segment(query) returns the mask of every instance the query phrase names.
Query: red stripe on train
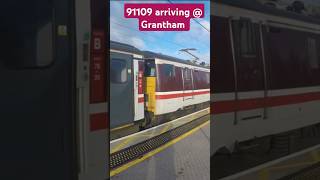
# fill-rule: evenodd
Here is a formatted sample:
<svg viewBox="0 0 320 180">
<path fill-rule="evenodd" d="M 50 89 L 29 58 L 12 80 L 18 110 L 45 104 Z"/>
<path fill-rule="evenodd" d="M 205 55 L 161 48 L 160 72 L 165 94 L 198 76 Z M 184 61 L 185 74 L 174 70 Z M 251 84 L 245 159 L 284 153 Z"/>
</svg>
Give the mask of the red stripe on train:
<svg viewBox="0 0 320 180">
<path fill-rule="evenodd" d="M 156 95 L 156 99 L 169 99 L 183 97 L 192 96 L 197 95 L 208 94 L 211 92 L 209 91 L 202 91 L 200 92 L 184 93 L 171 94 L 161 95 Z"/>
<path fill-rule="evenodd" d="M 143 103 L 144 101 L 144 97 L 139 97 L 138 99 L 138 103 Z"/>
<path fill-rule="evenodd" d="M 90 116 L 90 131 L 104 130 L 108 128 L 108 121 L 107 117 L 108 117 L 106 112 L 102 113 L 92 114 Z"/>
<path fill-rule="evenodd" d="M 318 100 L 320 100 L 320 92 L 316 92 L 314 93 L 310 93 L 291 95 L 279 96 L 263 98 L 247 99 L 235 101 L 234 100 L 230 101 L 222 101 L 211 103 L 211 113 L 214 114 L 218 114 L 231 112 L 238 111 L 250 110 L 259 108 L 280 106 L 294 104 Z"/>
</svg>

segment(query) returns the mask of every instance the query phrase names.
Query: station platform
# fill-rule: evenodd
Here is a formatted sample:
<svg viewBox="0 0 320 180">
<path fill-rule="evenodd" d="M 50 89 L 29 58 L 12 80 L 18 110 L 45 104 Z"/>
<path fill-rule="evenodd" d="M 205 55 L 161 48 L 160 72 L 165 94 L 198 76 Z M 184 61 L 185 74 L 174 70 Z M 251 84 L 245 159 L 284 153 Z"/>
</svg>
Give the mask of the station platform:
<svg viewBox="0 0 320 180">
<path fill-rule="evenodd" d="M 320 145 L 317 145 L 306 149 L 292 154 L 270 162 L 263 164 L 242 172 L 220 179 L 223 180 L 320 180 Z"/>
<path fill-rule="evenodd" d="M 110 148 L 111 154 L 111 167 L 110 176 L 112 180 L 164 180 L 174 180 L 179 179 L 188 180 L 192 180 L 196 179 L 201 180 L 210 180 L 210 127 L 209 123 L 210 115 L 205 115 L 202 111 L 179 120 L 172 124 L 163 125 L 160 129 L 155 130 L 155 129 L 139 133 L 134 139 L 141 139 L 137 142 L 134 140 L 134 143 L 130 141 L 132 137 L 121 139 L 112 143 L 114 145 Z M 117 163 L 127 156 L 128 148 L 137 146 L 140 149 L 148 148 L 150 143 L 155 144 L 163 140 L 163 143 L 157 147 L 120 166 L 117 166 Z M 117 157 L 118 154 L 121 158 L 117 160 L 112 160 L 113 156 Z M 132 148 L 130 152 L 136 153 Z M 150 140 L 150 134 L 154 134 Z M 148 144 L 145 148 L 142 144 Z M 176 124 L 180 124 L 184 124 L 179 126 Z M 155 138 L 160 137 L 160 140 Z M 198 120 L 191 120 L 195 118 Z"/>
<path fill-rule="evenodd" d="M 174 129 L 182 126 L 193 121 L 198 118 L 202 117 L 210 113 L 210 109 L 208 108 L 201 110 L 187 115 L 176 119 L 172 121 L 156 126 L 137 133 L 134 133 L 130 135 L 110 141 L 110 152 L 111 154 L 139 143 L 147 140 L 151 138 L 159 135 Z"/>
</svg>

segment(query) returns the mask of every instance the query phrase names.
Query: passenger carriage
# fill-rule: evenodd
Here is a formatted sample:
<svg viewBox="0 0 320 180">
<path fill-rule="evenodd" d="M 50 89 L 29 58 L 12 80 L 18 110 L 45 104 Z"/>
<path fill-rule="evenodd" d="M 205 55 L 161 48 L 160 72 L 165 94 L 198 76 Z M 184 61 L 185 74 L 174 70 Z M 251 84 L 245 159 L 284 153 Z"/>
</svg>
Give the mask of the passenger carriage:
<svg viewBox="0 0 320 180">
<path fill-rule="evenodd" d="M 213 21 L 212 48 L 212 65 L 215 69 L 212 73 L 211 104 L 212 109 L 211 136 L 211 156 L 223 149 L 228 149 L 231 153 L 242 142 L 251 141 L 253 145 L 259 144 L 254 140 L 261 138 L 272 139 L 275 135 L 301 129 L 307 127 L 316 127 L 320 122 L 320 116 L 319 112 L 320 102 L 320 21 L 306 16 L 265 6 L 255 1 L 245 0 L 221 0 L 211 4 Z"/>
<path fill-rule="evenodd" d="M 110 112 L 111 130 L 138 124 L 142 128 L 155 125 L 170 120 L 172 115 L 187 108 L 194 108 L 194 111 L 209 105 L 209 99 L 210 93 L 209 87 L 210 79 L 209 68 L 198 65 L 176 58 L 152 52 L 142 51 L 130 45 L 116 42 L 111 42 L 111 46 L 110 85 Z"/>
</svg>

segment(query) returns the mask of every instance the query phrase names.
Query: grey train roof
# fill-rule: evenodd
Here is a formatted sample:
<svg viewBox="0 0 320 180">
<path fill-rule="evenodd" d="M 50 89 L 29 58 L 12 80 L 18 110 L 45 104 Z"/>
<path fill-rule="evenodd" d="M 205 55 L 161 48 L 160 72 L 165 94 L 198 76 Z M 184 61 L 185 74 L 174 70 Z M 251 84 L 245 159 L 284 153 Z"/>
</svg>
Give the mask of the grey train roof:
<svg viewBox="0 0 320 180">
<path fill-rule="evenodd" d="M 185 64 L 191 65 L 194 66 L 203 68 L 210 69 L 210 68 L 199 65 L 189 62 L 188 61 L 177 58 L 171 56 L 165 55 L 158 53 L 156 53 L 148 51 L 143 51 L 143 54 L 145 58 L 157 58 L 165 60 L 167 60 L 180 63 Z"/>
<path fill-rule="evenodd" d="M 142 54 L 142 52 L 140 50 L 133 46 L 126 44 L 113 41 L 110 41 L 110 49 L 112 49 L 128 52 L 138 54 Z"/>
<path fill-rule="evenodd" d="M 110 41 L 110 49 L 111 49 L 128 52 L 137 54 L 141 54 L 142 55 L 146 58 L 158 58 L 171 61 L 177 62 L 194 66 L 205 68 L 209 69 L 210 68 L 202 66 L 195 64 L 194 64 L 185 60 L 180 59 L 173 57 L 161 54 L 148 51 L 141 51 L 135 47 L 130 45 L 113 41 Z"/>
<path fill-rule="evenodd" d="M 232 6 L 234 6 L 246 9 L 274 15 L 302 21 L 316 24 L 320 24 L 320 19 L 313 17 L 295 13 L 293 12 L 282 10 L 267 6 L 260 3 L 256 0 L 215 0 L 215 2 Z"/>
</svg>

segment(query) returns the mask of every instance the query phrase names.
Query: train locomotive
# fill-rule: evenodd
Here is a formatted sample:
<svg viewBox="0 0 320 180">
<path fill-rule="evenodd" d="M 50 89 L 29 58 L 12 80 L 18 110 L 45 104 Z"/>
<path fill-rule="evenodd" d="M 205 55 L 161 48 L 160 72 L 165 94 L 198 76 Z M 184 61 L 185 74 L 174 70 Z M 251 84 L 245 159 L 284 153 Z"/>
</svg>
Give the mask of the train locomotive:
<svg viewBox="0 0 320 180">
<path fill-rule="evenodd" d="M 320 133 L 320 116 L 319 112 L 320 102 L 320 21 L 314 18 L 261 5 L 257 2 L 248 0 L 222 0 L 211 4 L 213 22 L 213 52 L 212 56 L 214 71 L 212 71 L 211 106 L 212 119 L 211 124 L 211 155 L 235 152 L 243 145 L 247 148 L 261 146 L 263 142 L 268 142 L 268 152 L 272 147 L 273 140 L 278 136 L 285 133 L 289 136 L 293 133 L 308 129 Z"/>
<path fill-rule="evenodd" d="M 210 96 L 210 69 L 206 67 L 176 58 L 148 51 L 142 51 L 130 45 L 117 42 L 111 41 L 110 46 L 110 109 L 110 125 L 111 129 L 116 129 L 126 127 L 133 125 L 139 125 L 142 129 L 163 123 L 175 117 L 177 113 L 186 110 L 195 111 L 209 106 Z"/>
</svg>

